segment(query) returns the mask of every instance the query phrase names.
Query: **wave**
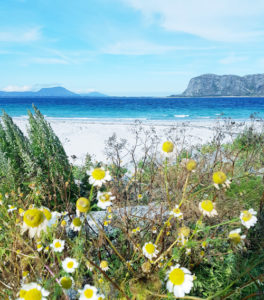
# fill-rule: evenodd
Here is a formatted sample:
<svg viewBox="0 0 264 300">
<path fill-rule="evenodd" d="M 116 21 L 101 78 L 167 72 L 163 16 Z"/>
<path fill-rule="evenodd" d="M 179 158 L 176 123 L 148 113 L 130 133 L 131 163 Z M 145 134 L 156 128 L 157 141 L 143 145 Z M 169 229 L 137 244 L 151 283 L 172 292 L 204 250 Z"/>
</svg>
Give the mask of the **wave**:
<svg viewBox="0 0 264 300">
<path fill-rule="evenodd" d="M 182 118 L 189 117 L 191 115 L 174 115 L 175 118 Z"/>
</svg>

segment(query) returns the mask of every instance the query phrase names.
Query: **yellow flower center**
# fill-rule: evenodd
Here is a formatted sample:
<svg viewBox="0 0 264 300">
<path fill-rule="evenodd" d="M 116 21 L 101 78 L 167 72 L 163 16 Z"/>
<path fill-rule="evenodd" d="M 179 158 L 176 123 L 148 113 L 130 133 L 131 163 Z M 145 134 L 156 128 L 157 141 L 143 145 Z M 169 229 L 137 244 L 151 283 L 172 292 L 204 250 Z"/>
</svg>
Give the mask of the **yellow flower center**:
<svg viewBox="0 0 264 300">
<path fill-rule="evenodd" d="M 86 213 L 89 210 L 90 206 L 90 201 L 86 198 L 82 197 L 78 199 L 76 204 L 77 208 L 80 212 Z"/>
<path fill-rule="evenodd" d="M 88 290 L 87 288 L 84 292 L 84 296 L 88 299 L 92 298 L 94 293 L 93 290 L 88 288 Z"/>
<path fill-rule="evenodd" d="M 242 220 L 246 222 L 250 220 L 251 220 L 252 216 L 252 214 L 248 211 L 243 211 L 243 213 Z"/>
<path fill-rule="evenodd" d="M 145 248 L 147 253 L 149 254 L 153 254 L 155 251 L 155 246 L 151 243 L 147 243 L 149 244 L 146 244 Z"/>
<path fill-rule="evenodd" d="M 174 146 L 174 144 L 172 142 L 168 141 L 167 141 L 163 143 L 162 148 L 163 152 L 168 153 L 169 153 L 173 152 Z"/>
<path fill-rule="evenodd" d="M 196 168 L 197 164 L 194 160 L 189 160 L 186 165 L 187 170 L 190 171 L 194 170 Z"/>
<path fill-rule="evenodd" d="M 92 173 L 92 177 L 96 180 L 102 180 L 105 176 L 105 171 L 103 169 L 99 168 L 95 168 Z"/>
<path fill-rule="evenodd" d="M 39 244 L 37 245 L 37 249 L 39 249 L 43 246 L 40 244 Z"/>
<path fill-rule="evenodd" d="M 25 300 L 40 300 L 42 299 L 42 295 L 41 291 L 35 288 L 33 289 L 32 289 L 26 292 L 25 296 L 24 297 Z"/>
<path fill-rule="evenodd" d="M 25 213 L 23 212 L 25 211 L 21 208 L 19 208 L 19 214 Z"/>
<path fill-rule="evenodd" d="M 64 219 L 61 223 L 61 226 L 64 227 L 68 224 L 67 223 Z"/>
<path fill-rule="evenodd" d="M 67 263 L 67 268 L 71 269 L 72 267 L 73 269 L 74 264 L 74 263 L 75 262 L 71 261 Z"/>
<path fill-rule="evenodd" d="M 213 182 L 217 184 L 222 184 L 226 181 L 227 177 L 222 171 L 217 171 L 219 172 L 215 172 L 213 175 Z"/>
<path fill-rule="evenodd" d="M 80 227 L 82 223 L 81 222 L 80 218 L 74 218 L 73 221 L 73 225 L 77 227 Z"/>
<path fill-rule="evenodd" d="M 20 290 L 19 294 L 20 298 L 24 298 L 26 294 L 27 291 L 23 290 Z"/>
<path fill-rule="evenodd" d="M 32 227 L 37 227 L 43 222 L 45 217 L 43 213 L 43 212 L 38 209 L 34 208 L 30 209 L 29 209 L 24 213 L 23 220 L 27 226 Z"/>
<path fill-rule="evenodd" d="M 12 205 L 11 204 L 10 209 L 14 209 L 16 207 Z"/>
<path fill-rule="evenodd" d="M 27 276 L 29 272 L 27 271 L 23 271 L 22 274 L 23 277 L 26 277 Z"/>
<path fill-rule="evenodd" d="M 230 232 L 229 237 L 233 242 L 237 244 L 240 243 L 241 239 L 241 237 L 239 233 L 231 233 Z"/>
<path fill-rule="evenodd" d="M 47 220 L 50 220 L 52 217 L 52 215 L 50 211 L 48 210 L 50 209 L 44 208 L 42 210 Z"/>
<path fill-rule="evenodd" d="M 61 247 L 61 243 L 57 241 L 54 246 L 56 247 L 54 248 L 60 248 Z"/>
<path fill-rule="evenodd" d="M 177 214 L 181 213 L 180 209 L 178 208 L 174 208 L 173 211 L 176 215 Z"/>
<path fill-rule="evenodd" d="M 60 281 L 60 283 L 62 287 L 62 288 L 66 289 L 70 289 L 72 286 L 72 279 L 68 277 L 62 277 Z"/>
<path fill-rule="evenodd" d="M 109 267 L 108 266 L 108 262 L 104 260 L 104 261 L 101 262 L 100 265 L 102 269 Z"/>
<path fill-rule="evenodd" d="M 177 269 L 172 270 L 169 275 L 169 279 L 173 284 L 174 285 L 182 285 L 184 281 L 185 275 L 183 271 L 179 268 L 175 268 Z"/>
<path fill-rule="evenodd" d="M 110 201 L 110 195 L 108 193 L 104 193 L 100 198 L 101 203 L 102 202 L 106 202 Z"/>
<path fill-rule="evenodd" d="M 203 200 L 205 201 L 202 201 L 201 205 L 202 209 L 208 212 L 211 212 L 212 211 L 214 207 L 212 201 L 208 200 Z"/>
</svg>

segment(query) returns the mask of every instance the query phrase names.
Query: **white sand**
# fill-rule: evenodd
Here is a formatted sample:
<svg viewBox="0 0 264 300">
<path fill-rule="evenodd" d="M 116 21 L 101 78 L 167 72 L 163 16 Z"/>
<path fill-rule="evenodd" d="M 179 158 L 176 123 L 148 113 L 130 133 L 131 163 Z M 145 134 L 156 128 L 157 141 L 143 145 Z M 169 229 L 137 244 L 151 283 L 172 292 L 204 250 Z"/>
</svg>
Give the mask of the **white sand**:
<svg viewBox="0 0 264 300">
<path fill-rule="evenodd" d="M 99 122 L 99 121 L 68 119 L 48 119 L 54 131 L 60 139 L 71 162 L 77 165 L 80 165 L 84 163 L 86 154 L 89 153 L 96 160 L 106 162 L 106 157 L 104 152 L 105 146 L 105 141 L 116 132 L 118 138 L 125 138 L 131 146 L 134 142 L 134 137 L 130 130 L 132 123 Z M 207 142 L 213 138 L 214 134 L 213 126 L 216 126 L 216 121 L 210 120 L 206 120 L 204 121 L 195 121 L 187 123 L 179 122 L 171 122 L 161 121 L 153 123 L 144 123 L 143 127 L 146 129 L 153 125 L 162 141 L 166 140 L 167 132 L 172 125 L 178 126 L 177 132 L 181 129 L 185 128 L 186 132 L 186 143 L 190 145 Z M 26 119 L 14 118 L 15 122 L 25 134 L 27 131 L 28 122 Z M 71 157 L 74 154 L 77 158 L 73 161 Z M 182 133 L 178 133 L 179 136 L 183 137 Z M 236 129 L 237 133 L 240 130 Z"/>
</svg>

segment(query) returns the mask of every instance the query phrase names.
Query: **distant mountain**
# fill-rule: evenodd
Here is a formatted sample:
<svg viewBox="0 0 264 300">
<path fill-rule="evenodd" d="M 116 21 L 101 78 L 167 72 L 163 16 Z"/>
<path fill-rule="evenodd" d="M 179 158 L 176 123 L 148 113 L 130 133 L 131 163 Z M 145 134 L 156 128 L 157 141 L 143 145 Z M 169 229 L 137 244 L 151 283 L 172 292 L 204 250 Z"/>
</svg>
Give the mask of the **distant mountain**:
<svg viewBox="0 0 264 300">
<path fill-rule="evenodd" d="M 180 96 L 193 97 L 218 96 L 264 96 L 264 74 L 256 74 L 243 76 L 243 77 L 235 75 L 225 75 L 205 74 L 191 79 L 186 90 Z"/>
<path fill-rule="evenodd" d="M 89 92 L 91 93 L 80 94 L 81 96 L 92 97 L 109 97 L 107 95 L 97 92 Z"/>
<path fill-rule="evenodd" d="M 78 97 L 79 95 L 68 90 L 62 87 L 53 87 L 51 88 L 43 88 L 38 91 L 34 92 L 30 91 L 22 92 L 10 92 L 0 91 L 0 97 L 71 97 L 76 96 Z"/>
<path fill-rule="evenodd" d="M 107 97 L 107 96 L 98 92 L 93 92 L 85 94 L 78 94 L 70 91 L 65 88 L 61 87 L 53 87 L 51 88 L 43 88 L 38 91 L 34 92 L 30 91 L 22 92 L 10 92 L 0 91 L 0 97 L 78 97 L 82 96 L 97 97 Z"/>
<path fill-rule="evenodd" d="M 38 96 L 47 97 L 62 97 L 75 96 L 79 96 L 79 95 L 68 90 L 62 87 L 55 87 L 51 88 L 43 88 L 41 89 L 37 92 Z"/>
</svg>

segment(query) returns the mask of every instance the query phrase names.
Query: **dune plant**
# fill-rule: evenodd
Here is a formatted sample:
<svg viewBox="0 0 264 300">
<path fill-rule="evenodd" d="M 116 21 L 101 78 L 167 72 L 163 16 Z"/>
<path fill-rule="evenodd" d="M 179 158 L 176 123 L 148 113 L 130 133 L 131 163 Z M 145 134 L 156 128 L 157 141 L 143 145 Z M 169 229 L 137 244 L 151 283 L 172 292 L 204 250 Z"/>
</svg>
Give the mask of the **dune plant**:
<svg viewBox="0 0 264 300">
<path fill-rule="evenodd" d="M 225 128 L 216 128 L 216 135 L 211 144 L 188 147 L 176 134 L 177 128 L 168 131 L 167 141 L 153 138 L 154 131 L 144 131 L 144 137 L 140 137 L 141 129 L 134 131 L 138 138 L 132 147 L 113 138 L 107 145 L 111 161 L 109 165 L 89 162 L 86 172 L 87 177 L 81 176 L 88 188 L 81 197 L 70 193 L 70 200 L 74 204 L 55 211 L 50 202 L 36 202 L 31 193 L 22 196 L 27 198 L 27 202 L 18 200 L 20 196 L 15 193 L 9 198 L 2 194 L 0 213 L 0 287 L 0 296 L 23 299 L 129 299 L 134 300 L 167 299 L 259 299 L 263 296 L 264 276 L 264 243 L 263 239 L 264 221 L 264 186 L 262 168 L 262 152 L 252 147 L 247 150 L 241 147 L 240 136 L 234 136 L 227 122 L 231 137 L 225 142 Z M 46 149 L 36 137 L 36 153 Z M 137 156 L 137 146 L 144 149 L 143 156 Z M 48 174 L 49 164 L 45 161 L 44 175 Z M 124 153 L 131 158 L 126 162 L 121 161 Z M 51 155 L 55 150 L 47 149 Z M 264 132 L 256 132 L 257 137 Z M 65 155 L 61 152 L 57 159 Z M 43 140 L 50 135 L 45 134 Z M 261 147 L 259 142 L 255 147 Z M 39 153 L 41 161 L 43 156 Z"/>
</svg>

